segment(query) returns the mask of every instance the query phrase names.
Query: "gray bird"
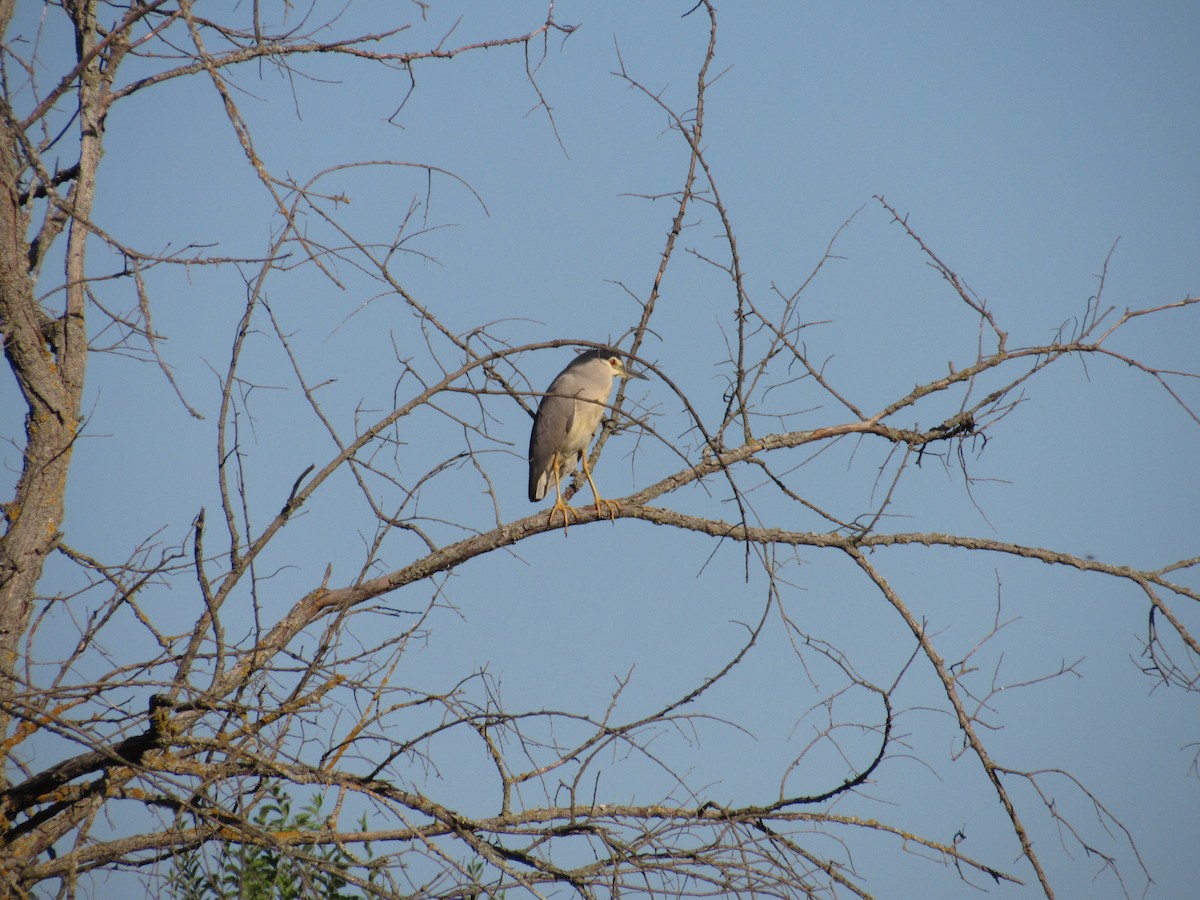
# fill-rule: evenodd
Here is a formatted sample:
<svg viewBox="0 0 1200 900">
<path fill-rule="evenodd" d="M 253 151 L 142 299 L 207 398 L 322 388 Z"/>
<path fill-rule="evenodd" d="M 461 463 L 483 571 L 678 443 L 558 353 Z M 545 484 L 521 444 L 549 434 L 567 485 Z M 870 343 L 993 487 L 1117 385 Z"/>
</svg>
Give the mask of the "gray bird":
<svg viewBox="0 0 1200 900">
<path fill-rule="evenodd" d="M 530 440 L 528 497 L 531 502 L 543 500 L 552 481 L 558 498 L 548 514 L 547 527 L 553 522 L 555 512 L 562 511 L 565 533 L 570 515 L 576 514 L 562 499 L 560 484 L 561 478 L 579 464 L 595 496 L 597 513 L 603 517 L 607 506 L 608 514 L 615 519 L 616 503 L 600 498 L 587 464 L 587 450 L 602 419 L 616 378 L 647 380 L 645 375 L 630 371 L 616 350 L 600 349 L 582 353 L 557 375 L 542 398 L 533 426 Z"/>
</svg>

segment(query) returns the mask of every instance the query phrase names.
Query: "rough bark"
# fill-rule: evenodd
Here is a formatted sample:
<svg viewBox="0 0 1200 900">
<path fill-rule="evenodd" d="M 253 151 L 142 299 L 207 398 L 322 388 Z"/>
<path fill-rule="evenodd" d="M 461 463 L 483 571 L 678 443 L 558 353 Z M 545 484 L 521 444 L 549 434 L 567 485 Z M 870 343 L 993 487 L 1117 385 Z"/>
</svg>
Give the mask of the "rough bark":
<svg viewBox="0 0 1200 900">
<path fill-rule="evenodd" d="M 37 155 L 11 109 L 6 107 L 0 127 L 0 316 L 5 356 L 13 371 L 26 406 L 25 435 L 21 472 L 11 502 L 4 507 L 5 531 L 0 538 L 0 699 L 0 733 L 4 755 L 12 747 L 13 718 L 21 718 L 24 683 L 18 668 L 20 643 L 28 627 L 45 561 L 59 541 L 72 448 L 81 424 L 80 407 L 87 357 L 85 260 L 89 218 L 93 201 L 95 172 L 101 156 L 106 77 L 96 54 L 80 74 L 80 158 L 76 177 L 65 196 L 58 197 Z M 37 262 L 31 249 L 30 208 L 38 186 L 45 188 L 49 203 L 59 204 L 70 219 L 66 257 L 66 300 L 60 315 L 50 316 L 35 297 L 31 267 Z M 86 59 L 96 38 L 94 3 L 80 3 L 73 8 L 79 58 Z M 12 4 L 0 4 L 0 33 L 7 29 Z M 6 784 L 6 776 L 0 767 L 0 784 Z"/>
</svg>

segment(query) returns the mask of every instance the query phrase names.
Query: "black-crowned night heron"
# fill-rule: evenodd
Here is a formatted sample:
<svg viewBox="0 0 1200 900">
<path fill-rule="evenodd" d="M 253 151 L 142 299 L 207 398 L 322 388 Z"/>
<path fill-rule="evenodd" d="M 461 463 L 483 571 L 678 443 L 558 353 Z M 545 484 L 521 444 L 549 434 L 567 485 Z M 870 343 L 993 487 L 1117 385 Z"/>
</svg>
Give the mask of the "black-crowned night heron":
<svg viewBox="0 0 1200 900">
<path fill-rule="evenodd" d="M 530 440 L 528 497 L 531 502 L 543 500 L 552 482 L 558 498 L 548 514 L 547 525 L 551 524 L 556 511 L 562 511 L 565 532 L 573 510 L 562 499 L 560 480 L 579 464 L 594 494 L 598 514 L 604 516 L 606 512 L 615 519 L 616 503 L 601 498 L 592 479 L 587 460 L 587 449 L 605 413 L 615 378 L 647 379 L 645 375 L 628 370 L 621 356 L 611 348 L 583 352 L 557 375 L 542 398 L 533 426 Z"/>
</svg>

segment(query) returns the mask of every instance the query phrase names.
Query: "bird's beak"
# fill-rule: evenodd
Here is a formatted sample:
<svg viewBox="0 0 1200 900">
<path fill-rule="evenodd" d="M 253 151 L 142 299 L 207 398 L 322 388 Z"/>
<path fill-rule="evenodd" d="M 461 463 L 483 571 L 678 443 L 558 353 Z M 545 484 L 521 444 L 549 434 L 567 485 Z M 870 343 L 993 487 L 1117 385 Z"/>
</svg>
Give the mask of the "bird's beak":
<svg viewBox="0 0 1200 900">
<path fill-rule="evenodd" d="M 642 373 L 626 369 L 623 376 L 627 379 L 649 380 L 648 376 Z"/>
</svg>

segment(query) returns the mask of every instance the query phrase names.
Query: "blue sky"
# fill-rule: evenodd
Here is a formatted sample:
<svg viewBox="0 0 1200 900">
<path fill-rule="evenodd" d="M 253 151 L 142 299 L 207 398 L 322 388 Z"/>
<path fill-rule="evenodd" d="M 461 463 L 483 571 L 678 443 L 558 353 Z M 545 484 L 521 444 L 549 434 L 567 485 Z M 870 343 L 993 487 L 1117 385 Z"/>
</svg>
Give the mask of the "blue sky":
<svg viewBox="0 0 1200 900">
<path fill-rule="evenodd" d="M 1043 342 L 1084 313 L 1108 258 L 1101 305 L 1123 310 L 1167 304 L 1200 291 L 1199 8 L 1192 4 L 891 3 L 722 4 L 703 146 L 735 228 L 749 292 L 763 306 L 805 282 L 841 224 L 852 219 L 799 305 L 807 344 L 841 390 L 869 411 L 976 356 L 978 324 L 873 196 L 882 195 L 995 313 L 1015 346 Z M 391 122 L 407 85 L 400 75 L 325 58 L 300 60 L 294 86 L 267 68 L 237 72 L 238 100 L 268 168 L 301 181 L 344 161 L 396 160 L 441 166 L 471 186 L 404 167 L 366 167 L 327 176 L 324 189 L 348 197 L 338 212 L 357 234 L 386 241 L 416 202 L 411 256 L 396 268 L 405 287 L 459 332 L 487 323 L 513 345 L 563 338 L 616 340 L 635 322 L 660 259 L 674 204 L 686 164 L 687 148 L 655 104 L 613 73 L 620 66 L 679 113 L 691 108 L 708 21 L 682 4 L 557 2 L 556 18 L 579 29 L 550 39 L 535 78 L 552 109 L 557 137 L 513 49 L 418 64 L 416 93 Z M 1013 767 L 1062 768 L 1078 776 L 1132 832 L 1153 880 L 1148 897 L 1179 897 L 1200 880 L 1195 701 L 1138 673 L 1148 605 L 1133 588 L 1104 578 L 954 551 L 882 550 L 874 558 L 953 661 L 970 654 L 996 618 L 1015 620 L 980 652 L 979 665 L 1014 683 L 1074 665 L 1074 674 L 996 697 L 995 751 Z M 618 710 L 629 719 L 662 705 L 724 664 L 767 598 L 761 574 L 744 579 L 742 551 L 630 520 L 541 535 L 454 573 L 424 649 L 405 660 L 404 677 L 428 689 L 485 668 L 514 708 L 604 710 L 619 679 L 630 678 Z M 978 534 L 1146 568 L 1197 555 L 1197 423 L 1147 377 L 1106 359 L 1049 369 L 969 465 L 978 482 L 969 497 L 959 469 L 931 459 L 906 474 L 885 529 Z M 77 449 L 67 541 L 107 559 L 164 525 L 164 543 L 180 542 L 200 505 L 213 512 L 217 383 L 247 291 L 241 274 L 228 270 L 152 273 L 155 322 L 185 397 L 208 417 L 192 420 L 154 367 L 101 356 L 90 369 L 88 438 Z M 273 234 L 269 198 L 247 168 L 211 85 L 199 77 L 148 91 L 113 110 L 95 219 L 113 235 L 145 251 L 218 241 L 224 255 L 260 257 Z M 412 385 L 399 380 L 398 355 L 432 370 L 412 316 L 377 284 L 338 264 L 341 288 L 309 272 L 280 273 L 266 292 L 282 325 L 338 427 L 382 416 Z M 720 802 L 769 803 L 780 784 L 762 781 L 806 744 L 822 689 L 837 678 L 818 658 L 801 667 L 779 625 L 704 709 L 737 718 L 745 732 L 708 722 L 656 744 Z M 887 760 L 874 785 L 838 808 L 949 839 L 969 819 L 967 853 L 1030 878 L 973 758 L 949 762 L 956 731 L 944 715 L 923 710 L 933 682 L 919 659 L 904 677 L 902 725 L 913 753 Z M 643 355 L 680 384 L 707 417 L 722 409 L 719 362 L 734 300 L 727 279 L 696 256 L 722 253 L 717 216 L 697 206 L 681 238 Z M 805 550 L 787 570 L 786 610 L 809 634 L 842 647 L 864 678 L 887 685 L 902 671 L 913 643 L 892 611 L 843 561 Z M 256 333 L 243 374 L 258 385 L 245 445 L 256 524 L 275 512 L 302 468 L 335 452 L 305 406 L 274 336 Z M 371 529 L 348 477 L 330 483 L 262 565 L 279 568 L 263 607 L 277 613 L 332 566 L 338 585 L 356 576 Z M 876 507 L 895 463 L 881 446 L 845 439 L 789 476 L 806 499 L 849 518 Z M 396 46 L 430 47 L 461 17 L 449 46 L 530 28 L 545 14 L 539 3 L 474 3 L 394 13 L 414 24 Z M 496 440 L 482 457 L 505 522 L 531 514 L 523 486 L 528 419 L 514 404 L 494 404 Z M 1131 323 L 1112 347 L 1170 370 L 1197 369 L 1200 321 L 1193 308 Z M 1017 790 L 1060 896 L 1120 896 L 1119 886 L 1079 853 L 1067 860 L 1030 792 Z M 604 493 L 622 497 L 680 467 L 654 440 L 613 439 L 596 475 Z M 422 511 L 483 529 L 494 521 L 483 480 L 465 467 L 426 486 Z M 880 896 L 913 896 L 943 871 L 867 844 L 855 860 Z M 663 795 L 662 775 L 633 760 L 613 760 L 607 796 L 648 800 Z M 429 442 L 462 442 L 451 426 L 422 421 L 390 459 L 404 473 L 427 464 Z M 631 394 L 669 439 L 687 428 L 676 400 L 653 380 Z M 428 786 L 440 800 L 477 803 L 477 760 L 466 754 Z M 799 411 L 787 427 L 809 428 L 846 420 L 809 381 L 781 406 Z M 543 388 L 572 353 L 546 350 L 520 360 L 534 391 Z M 797 793 L 827 785 L 839 762 L 822 757 L 792 773 Z M 726 515 L 717 486 L 670 497 L 674 507 Z M 762 495 L 763 521 L 797 529 L 824 527 Z M 186 621 L 192 598 L 183 584 L 163 593 L 161 615 Z M 346 31 L 378 27 L 381 6 L 351 4 Z M 1074 792 L 1061 800 L 1098 842 L 1107 840 Z M 348 644 L 394 621 L 366 615 L 347 624 Z M 382 605 L 420 609 L 430 594 L 421 586 Z M 1035 896 L 1035 884 L 990 887 L 993 897 Z M 1146 882 L 1127 853 L 1122 870 L 1135 897 Z M 395 542 L 385 564 L 411 562 L 416 543 Z M 438 541 L 457 540 L 465 531 L 432 523 Z M 1171 383 L 1198 407 L 1196 384 Z M 1196 629 L 1200 614 L 1176 609 Z"/>
</svg>

